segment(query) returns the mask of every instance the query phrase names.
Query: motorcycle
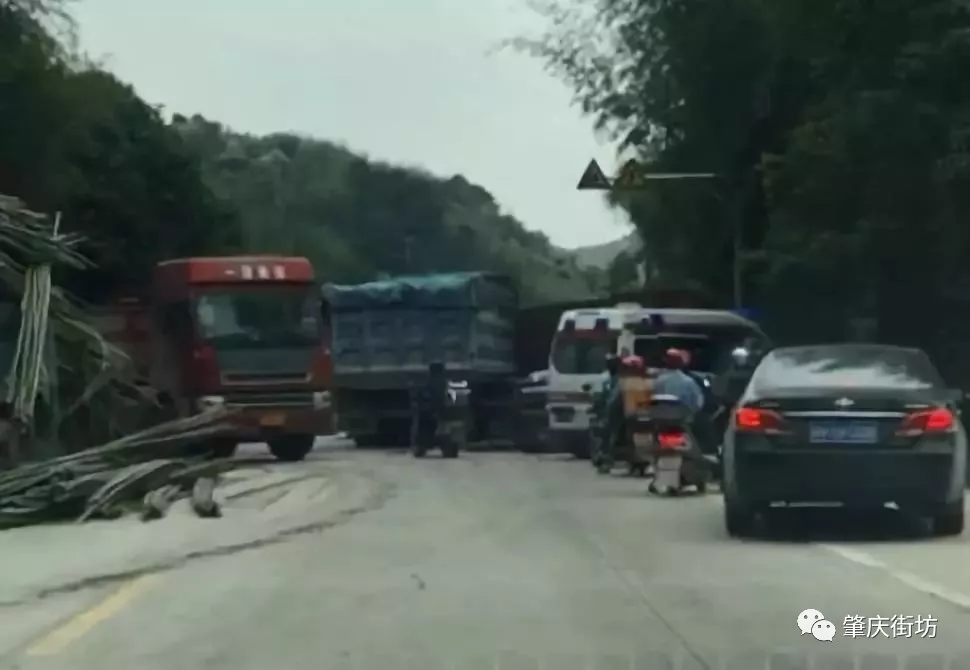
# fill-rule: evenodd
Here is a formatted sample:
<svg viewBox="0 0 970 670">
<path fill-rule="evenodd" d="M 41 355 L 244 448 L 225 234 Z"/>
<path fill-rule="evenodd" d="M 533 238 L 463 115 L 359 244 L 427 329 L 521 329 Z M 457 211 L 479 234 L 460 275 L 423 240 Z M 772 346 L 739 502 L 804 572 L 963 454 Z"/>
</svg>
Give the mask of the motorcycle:
<svg viewBox="0 0 970 670">
<path fill-rule="evenodd" d="M 468 400 L 469 393 L 467 381 L 449 381 L 447 385 L 445 406 L 438 417 L 433 434 L 422 422 L 422 413 L 416 410 L 416 416 L 412 423 L 411 450 L 412 455 L 417 458 L 424 458 L 430 449 L 439 447 L 443 458 L 456 458 L 467 442 L 467 437 L 470 420 Z"/>
<path fill-rule="evenodd" d="M 674 396 L 657 395 L 652 398 L 649 409 L 639 415 L 633 438 L 637 450 L 652 463 L 653 479 L 647 489 L 653 494 L 679 495 L 686 487 L 693 486 L 699 494 L 704 494 L 711 479 L 713 469 L 711 459 L 703 453 L 689 427 L 691 416 L 691 411 Z"/>
</svg>

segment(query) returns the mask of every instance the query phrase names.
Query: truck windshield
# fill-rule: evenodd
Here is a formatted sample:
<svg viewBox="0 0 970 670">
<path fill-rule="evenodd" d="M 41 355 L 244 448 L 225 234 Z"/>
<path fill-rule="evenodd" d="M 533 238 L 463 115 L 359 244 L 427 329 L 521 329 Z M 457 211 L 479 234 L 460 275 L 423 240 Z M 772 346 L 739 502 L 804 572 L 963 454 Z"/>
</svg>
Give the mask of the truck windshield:
<svg viewBox="0 0 970 670">
<path fill-rule="evenodd" d="M 220 348 L 283 347 L 318 345 L 320 338 L 319 316 L 316 296 L 310 287 L 239 285 L 201 290 L 196 293 L 195 314 L 202 337 L 209 343 Z"/>
</svg>

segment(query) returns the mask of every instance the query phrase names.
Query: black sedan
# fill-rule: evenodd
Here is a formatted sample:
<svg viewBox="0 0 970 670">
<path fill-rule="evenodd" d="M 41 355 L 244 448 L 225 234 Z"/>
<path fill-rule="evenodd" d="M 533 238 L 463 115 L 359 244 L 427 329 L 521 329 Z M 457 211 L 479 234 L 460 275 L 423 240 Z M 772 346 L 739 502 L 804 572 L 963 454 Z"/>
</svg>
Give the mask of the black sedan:
<svg viewBox="0 0 970 670">
<path fill-rule="evenodd" d="M 838 503 L 865 508 L 882 507 L 887 503 L 931 517 L 935 535 L 959 535 L 964 528 L 964 491 L 967 445 L 957 406 L 964 395 L 947 388 L 927 355 L 918 349 L 868 344 L 839 344 L 775 349 L 760 361 L 735 410 L 723 440 L 723 479 L 725 526 L 731 536 L 749 535 L 757 515 L 774 503 Z"/>
</svg>

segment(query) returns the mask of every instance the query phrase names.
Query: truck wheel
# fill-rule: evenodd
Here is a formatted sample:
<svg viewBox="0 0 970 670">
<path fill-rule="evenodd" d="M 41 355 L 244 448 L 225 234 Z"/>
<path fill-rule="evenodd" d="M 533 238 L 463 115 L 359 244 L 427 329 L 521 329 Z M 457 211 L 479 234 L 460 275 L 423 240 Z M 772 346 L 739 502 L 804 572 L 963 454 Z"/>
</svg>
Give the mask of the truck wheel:
<svg viewBox="0 0 970 670">
<path fill-rule="evenodd" d="M 233 457 L 238 447 L 238 442 L 232 438 L 214 438 L 210 443 L 209 448 L 211 455 L 217 459 L 227 459 Z"/>
<path fill-rule="evenodd" d="M 449 440 L 441 446 L 442 457 L 449 459 L 457 458 L 459 455 L 459 445 L 453 441 Z"/>
<path fill-rule="evenodd" d="M 269 450 L 278 460 L 286 462 L 295 462 L 302 461 L 312 449 L 316 437 L 312 435 L 287 435 L 269 441 Z"/>
</svg>

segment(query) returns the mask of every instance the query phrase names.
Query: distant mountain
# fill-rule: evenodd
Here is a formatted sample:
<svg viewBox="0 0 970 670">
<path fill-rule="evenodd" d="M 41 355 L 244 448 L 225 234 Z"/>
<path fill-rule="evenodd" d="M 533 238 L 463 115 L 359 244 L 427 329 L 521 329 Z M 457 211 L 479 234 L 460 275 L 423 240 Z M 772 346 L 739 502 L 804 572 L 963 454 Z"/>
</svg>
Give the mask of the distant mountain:
<svg viewBox="0 0 970 670">
<path fill-rule="evenodd" d="M 639 246 L 639 238 L 635 232 L 623 238 L 602 244 L 580 247 L 569 250 L 579 266 L 600 269 L 606 269 L 613 260 L 622 252 L 635 249 Z"/>
</svg>

